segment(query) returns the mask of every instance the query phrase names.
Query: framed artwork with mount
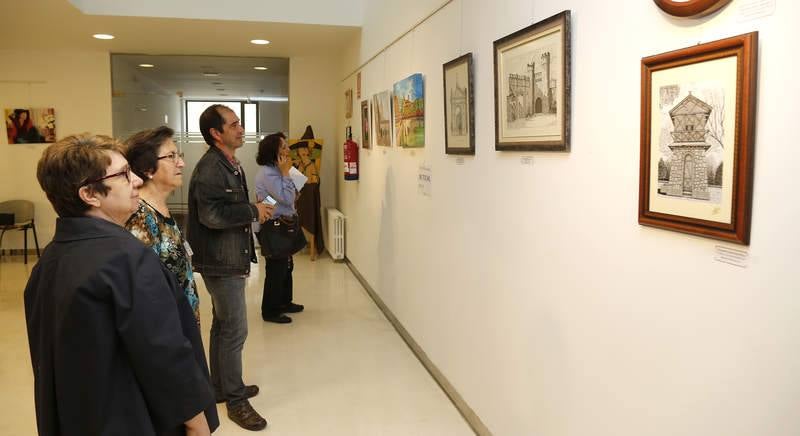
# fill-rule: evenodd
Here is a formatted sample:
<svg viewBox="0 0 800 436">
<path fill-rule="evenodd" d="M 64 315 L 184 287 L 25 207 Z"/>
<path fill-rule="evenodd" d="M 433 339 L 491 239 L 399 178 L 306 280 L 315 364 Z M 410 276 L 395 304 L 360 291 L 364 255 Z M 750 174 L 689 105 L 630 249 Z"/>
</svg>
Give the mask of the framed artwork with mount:
<svg viewBox="0 0 800 436">
<path fill-rule="evenodd" d="M 568 151 L 570 144 L 571 52 L 570 11 L 567 10 L 494 41 L 495 145 L 496 150 L 529 151 Z"/>
<path fill-rule="evenodd" d="M 638 219 L 640 224 L 749 245 L 753 168 L 758 33 L 754 32 L 644 58 L 641 62 L 641 115 L 639 208 Z"/>
</svg>

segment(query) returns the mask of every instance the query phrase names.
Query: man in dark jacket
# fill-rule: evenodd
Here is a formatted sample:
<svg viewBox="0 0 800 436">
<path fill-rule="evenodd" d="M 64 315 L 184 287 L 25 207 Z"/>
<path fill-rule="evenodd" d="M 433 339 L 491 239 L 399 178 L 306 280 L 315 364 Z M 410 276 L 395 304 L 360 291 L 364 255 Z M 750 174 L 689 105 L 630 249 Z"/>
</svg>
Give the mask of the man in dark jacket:
<svg viewBox="0 0 800 436">
<path fill-rule="evenodd" d="M 121 145 L 110 137 L 82 135 L 68 137 L 47 148 L 38 163 L 37 178 L 58 215 L 55 235 L 32 272 L 24 294 L 27 329 L 35 382 L 35 401 L 38 432 L 43 436 L 78 435 L 207 435 L 219 425 L 199 332 L 190 306 L 183 292 L 155 254 L 122 227 L 138 204 L 138 188 L 143 183 L 130 169 L 121 152 Z"/>
<path fill-rule="evenodd" d="M 254 431 L 264 429 L 268 423 L 251 406 L 248 399 L 258 393 L 258 386 L 245 386 L 242 376 L 242 349 L 247 336 L 247 321 L 244 291 L 246 278 L 249 274 L 251 262 L 257 262 L 251 228 L 253 222 L 264 223 L 271 215 L 273 207 L 260 203 L 250 204 L 244 170 L 235 156 L 236 150 L 242 146 L 244 131 L 239 119 L 232 110 L 222 105 L 212 105 L 201 114 L 199 122 L 201 132 L 209 148 L 194 169 L 189 186 L 188 211 L 186 237 L 193 250 L 193 270 L 201 275 L 212 300 L 213 312 L 209 353 L 212 383 L 218 402 L 226 401 L 229 418 L 243 428 Z"/>
</svg>

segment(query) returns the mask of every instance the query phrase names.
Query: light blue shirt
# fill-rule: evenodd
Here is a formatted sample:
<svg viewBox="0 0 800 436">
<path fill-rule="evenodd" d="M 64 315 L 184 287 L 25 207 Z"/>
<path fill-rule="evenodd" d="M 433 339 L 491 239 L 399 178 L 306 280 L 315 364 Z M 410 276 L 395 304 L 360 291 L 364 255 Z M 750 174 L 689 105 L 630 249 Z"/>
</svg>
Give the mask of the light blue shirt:
<svg viewBox="0 0 800 436">
<path fill-rule="evenodd" d="M 261 202 L 268 194 L 277 201 L 273 214 L 273 218 L 284 216 L 292 216 L 296 214 L 295 203 L 297 194 L 297 190 L 290 176 L 283 176 L 277 166 L 260 166 L 255 179 L 255 190 L 257 198 Z"/>
</svg>

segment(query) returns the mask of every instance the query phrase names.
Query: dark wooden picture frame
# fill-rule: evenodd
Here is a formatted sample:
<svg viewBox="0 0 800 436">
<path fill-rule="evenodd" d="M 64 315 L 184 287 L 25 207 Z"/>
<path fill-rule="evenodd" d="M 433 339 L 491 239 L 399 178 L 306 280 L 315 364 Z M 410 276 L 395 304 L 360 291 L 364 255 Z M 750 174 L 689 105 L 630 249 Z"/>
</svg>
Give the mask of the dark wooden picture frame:
<svg viewBox="0 0 800 436">
<path fill-rule="evenodd" d="M 570 144 L 571 88 L 571 12 L 567 10 L 494 41 L 495 149 L 517 151 L 569 151 Z"/>
<path fill-rule="evenodd" d="M 371 122 L 370 115 L 369 100 L 363 100 L 360 107 L 361 109 L 362 142 L 362 148 L 368 149 L 371 148 Z"/>
<path fill-rule="evenodd" d="M 641 62 L 641 111 L 639 224 L 749 245 L 752 198 L 758 33 L 754 32 L 644 58 Z"/>
<path fill-rule="evenodd" d="M 689 0 L 685 1 L 663 0 L 654 0 L 655 4 L 666 13 L 677 17 L 686 18 L 698 18 L 713 13 L 728 4 L 732 0 Z"/>
<path fill-rule="evenodd" d="M 473 63 L 472 53 L 468 53 L 443 64 L 444 114 L 445 154 L 475 155 L 474 102 Z"/>
</svg>

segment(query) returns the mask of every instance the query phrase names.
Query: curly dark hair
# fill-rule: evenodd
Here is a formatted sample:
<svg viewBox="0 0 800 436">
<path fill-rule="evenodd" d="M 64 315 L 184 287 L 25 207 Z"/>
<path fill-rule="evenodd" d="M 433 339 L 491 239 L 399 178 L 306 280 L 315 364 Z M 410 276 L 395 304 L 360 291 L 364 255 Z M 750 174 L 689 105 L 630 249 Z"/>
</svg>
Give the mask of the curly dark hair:
<svg viewBox="0 0 800 436">
<path fill-rule="evenodd" d="M 281 132 L 276 132 L 265 137 L 260 141 L 256 158 L 257 165 L 275 166 L 278 159 L 278 154 L 281 144 L 281 139 L 286 139 L 286 136 Z"/>
</svg>

